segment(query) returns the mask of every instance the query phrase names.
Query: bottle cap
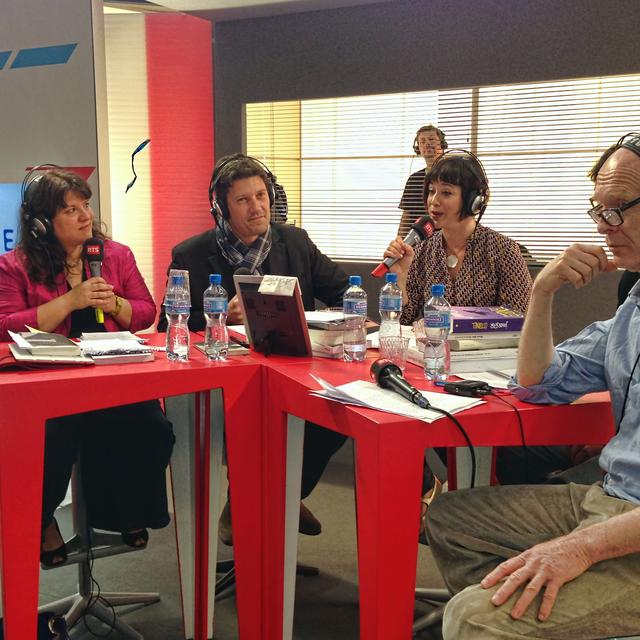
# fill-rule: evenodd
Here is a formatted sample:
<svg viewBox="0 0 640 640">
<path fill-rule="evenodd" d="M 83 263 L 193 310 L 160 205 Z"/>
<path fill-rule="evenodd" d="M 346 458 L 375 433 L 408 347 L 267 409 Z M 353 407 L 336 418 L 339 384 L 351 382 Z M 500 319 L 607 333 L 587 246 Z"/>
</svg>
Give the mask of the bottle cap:
<svg viewBox="0 0 640 640">
<path fill-rule="evenodd" d="M 361 276 L 357 275 L 352 275 L 350 276 L 349 277 L 349 284 L 353 286 L 360 286 L 362 282 L 362 280 Z"/>
<path fill-rule="evenodd" d="M 220 285 L 221 283 L 221 274 L 210 274 L 209 277 L 209 281 L 210 285 Z"/>
<path fill-rule="evenodd" d="M 385 277 L 385 281 L 388 283 L 397 283 L 397 273 L 387 273 Z"/>
<path fill-rule="evenodd" d="M 433 296 L 440 297 L 444 296 L 445 290 L 445 285 L 443 284 L 433 284 L 431 288 L 431 295 Z"/>
</svg>

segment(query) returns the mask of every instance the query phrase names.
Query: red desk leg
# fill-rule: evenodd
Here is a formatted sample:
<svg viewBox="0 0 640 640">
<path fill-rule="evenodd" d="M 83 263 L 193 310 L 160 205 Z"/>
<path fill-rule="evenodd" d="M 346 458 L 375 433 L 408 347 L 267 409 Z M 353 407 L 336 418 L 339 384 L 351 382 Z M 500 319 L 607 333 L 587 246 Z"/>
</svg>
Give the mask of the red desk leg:
<svg viewBox="0 0 640 640">
<path fill-rule="evenodd" d="M 360 438 L 355 442 L 359 573 L 360 593 L 360 638 L 387 640 L 411 639 L 414 605 L 414 594 L 417 558 L 423 449 L 416 443 L 401 442 L 391 425 L 384 425 L 377 437 Z"/>
<path fill-rule="evenodd" d="M 6 640 L 34 640 L 36 636 L 39 571 L 38 561 L 40 542 L 44 441 L 44 418 L 38 414 L 33 398 L 16 397 L 15 392 L 12 398 L 0 398 L 0 560 L 2 567 L 2 584 L 4 620 L 4 636 Z"/>
<path fill-rule="evenodd" d="M 230 489 L 236 582 L 236 600 L 238 613 L 239 635 L 241 640 L 264 639 L 263 626 L 264 610 L 263 606 L 265 565 L 262 552 L 263 538 L 263 511 L 262 504 L 263 468 L 262 461 L 264 436 L 263 431 L 263 378 L 265 374 L 261 369 L 257 369 L 243 379 L 244 385 L 233 385 L 225 394 L 225 429 Z M 218 514 L 211 515 L 217 518 Z"/>
</svg>

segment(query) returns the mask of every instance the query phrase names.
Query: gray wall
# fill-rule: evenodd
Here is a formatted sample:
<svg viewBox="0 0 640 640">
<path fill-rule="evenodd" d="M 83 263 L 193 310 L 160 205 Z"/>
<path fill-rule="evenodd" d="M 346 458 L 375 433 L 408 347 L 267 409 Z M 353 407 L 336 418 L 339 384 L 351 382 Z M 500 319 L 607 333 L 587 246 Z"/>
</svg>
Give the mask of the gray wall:
<svg viewBox="0 0 640 640">
<path fill-rule="evenodd" d="M 428 0 L 402 1 L 265 18 L 216 23 L 214 34 L 216 156 L 242 149 L 242 105 L 247 102 L 384 93 L 639 72 L 640 66 L 637 26 L 640 22 L 640 2 L 636 0 Z M 206 12 L 196 12 L 200 16 L 209 17 Z"/>
<path fill-rule="evenodd" d="M 395 2 L 265 18 L 217 23 L 214 30 L 215 106 L 216 157 L 243 149 L 242 108 L 246 102 L 330 97 L 434 89 L 640 72 L 637 26 L 640 22 L 639 0 L 426 0 Z M 607 318 L 615 311 L 618 273 L 605 274 L 583 290 L 562 289 L 557 297 L 554 313 L 555 341 L 573 334 L 592 320 Z M 347 272 L 368 274 L 373 265 L 345 264 Z M 379 282 L 365 277 L 370 299 L 376 300 Z M 203 17 L 212 17 L 205 12 L 196 13 Z"/>
</svg>

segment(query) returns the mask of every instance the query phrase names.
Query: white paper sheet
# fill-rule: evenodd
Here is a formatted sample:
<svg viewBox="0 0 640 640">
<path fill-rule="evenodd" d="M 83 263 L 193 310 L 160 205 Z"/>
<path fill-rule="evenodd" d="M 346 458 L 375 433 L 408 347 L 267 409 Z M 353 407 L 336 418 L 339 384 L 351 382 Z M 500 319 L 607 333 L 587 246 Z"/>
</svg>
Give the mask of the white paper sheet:
<svg viewBox="0 0 640 640">
<path fill-rule="evenodd" d="M 311 375 L 324 389 L 310 392 L 311 394 L 347 404 L 352 404 L 376 409 L 421 420 L 430 423 L 445 416 L 437 412 L 427 409 L 420 408 L 391 390 L 381 388 L 370 382 L 359 380 L 336 387 L 316 376 Z M 425 391 L 419 391 L 431 404 L 452 414 L 484 403 L 479 399 Z"/>
</svg>

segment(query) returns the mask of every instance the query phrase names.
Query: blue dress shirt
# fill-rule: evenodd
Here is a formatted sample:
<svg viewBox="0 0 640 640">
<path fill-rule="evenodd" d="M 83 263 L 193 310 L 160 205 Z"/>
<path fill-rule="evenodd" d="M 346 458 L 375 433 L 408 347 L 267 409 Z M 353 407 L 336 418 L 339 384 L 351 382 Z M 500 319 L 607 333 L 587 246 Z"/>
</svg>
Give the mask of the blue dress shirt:
<svg viewBox="0 0 640 640">
<path fill-rule="evenodd" d="M 512 391 L 519 399 L 533 403 L 563 404 L 572 402 L 586 393 L 607 390 L 611 392 L 612 408 L 617 430 L 616 434 L 604 448 L 600 456 L 599 464 L 605 471 L 604 489 L 607 494 L 640 504 L 640 364 L 636 364 L 640 355 L 640 282 L 638 282 L 612 319 L 591 324 L 575 336 L 556 346 L 553 360 L 539 384 L 526 387 L 514 385 Z"/>
</svg>

